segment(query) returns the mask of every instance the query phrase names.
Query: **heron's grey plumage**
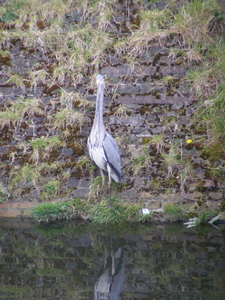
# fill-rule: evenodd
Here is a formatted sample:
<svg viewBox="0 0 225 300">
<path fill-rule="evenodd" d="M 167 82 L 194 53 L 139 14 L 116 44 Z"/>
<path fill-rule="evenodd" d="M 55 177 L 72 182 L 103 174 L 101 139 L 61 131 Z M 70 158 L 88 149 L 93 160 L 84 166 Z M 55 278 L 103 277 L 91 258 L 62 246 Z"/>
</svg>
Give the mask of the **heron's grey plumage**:
<svg viewBox="0 0 225 300">
<path fill-rule="evenodd" d="M 106 131 L 103 120 L 103 111 L 104 89 L 104 81 L 103 76 L 99 74 L 96 77 L 96 81 L 98 88 L 97 92 L 96 105 L 95 116 L 93 126 L 90 134 L 88 140 L 88 148 L 90 157 L 99 168 L 103 177 L 103 184 L 104 182 L 104 173 L 108 174 L 109 180 L 109 189 L 111 186 L 111 177 L 115 181 L 119 183 L 121 180 L 121 161 L 119 151 L 117 145 L 115 141 L 110 134 Z M 109 203 L 111 207 L 111 199 Z"/>
</svg>

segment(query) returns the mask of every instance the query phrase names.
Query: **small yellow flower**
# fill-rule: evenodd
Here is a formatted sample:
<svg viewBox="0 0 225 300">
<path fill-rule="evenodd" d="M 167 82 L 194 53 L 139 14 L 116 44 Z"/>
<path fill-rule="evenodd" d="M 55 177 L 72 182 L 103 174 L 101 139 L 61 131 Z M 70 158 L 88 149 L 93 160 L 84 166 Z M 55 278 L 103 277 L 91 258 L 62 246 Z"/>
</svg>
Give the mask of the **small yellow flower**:
<svg viewBox="0 0 225 300">
<path fill-rule="evenodd" d="M 192 139 L 189 139 L 185 141 L 187 142 L 185 143 L 189 144 L 193 142 Z"/>
</svg>

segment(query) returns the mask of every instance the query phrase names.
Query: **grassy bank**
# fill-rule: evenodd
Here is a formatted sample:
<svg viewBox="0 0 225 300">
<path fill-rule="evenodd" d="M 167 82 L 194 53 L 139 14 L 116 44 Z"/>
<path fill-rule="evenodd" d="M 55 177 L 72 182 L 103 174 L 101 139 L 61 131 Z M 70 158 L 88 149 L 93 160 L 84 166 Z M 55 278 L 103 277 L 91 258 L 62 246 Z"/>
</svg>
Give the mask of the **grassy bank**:
<svg viewBox="0 0 225 300">
<path fill-rule="evenodd" d="M 178 203 L 172 202 L 165 204 L 162 209 L 149 211 L 145 209 L 139 204 L 123 204 L 116 199 L 113 199 L 113 207 L 109 209 L 106 202 L 94 204 L 88 203 L 77 198 L 77 199 L 62 203 L 44 203 L 35 207 L 32 212 L 32 217 L 35 223 L 45 224 L 56 223 L 67 220 L 76 220 L 80 221 L 91 222 L 96 225 L 116 225 L 138 223 L 168 223 L 181 222 L 190 220 L 191 224 L 195 226 L 209 222 L 214 217 L 219 216 L 217 211 L 210 212 L 202 210 L 194 213 L 190 213 L 179 205 Z"/>
<path fill-rule="evenodd" d="M 141 213 L 141 205 L 125 205 L 121 204 L 118 200 L 114 199 L 113 208 L 109 209 L 107 203 L 108 202 L 104 202 L 95 204 L 90 204 L 83 201 L 79 199 L 75 199 L 64 203 L 44 203 L 39 205 L 33 209 L 32 216 L 35 222 L 42 223 L 48 223 L 55 222 L 63 220 L 68 220 L 75 219 L 85 221 L 89 221 L 100 224 L 117 224 L 127 222 L 133 223 L 138 222 L 142 222 L 146 220 L 151 218 L 151 215 L 146 216 Z"/>
</svg>

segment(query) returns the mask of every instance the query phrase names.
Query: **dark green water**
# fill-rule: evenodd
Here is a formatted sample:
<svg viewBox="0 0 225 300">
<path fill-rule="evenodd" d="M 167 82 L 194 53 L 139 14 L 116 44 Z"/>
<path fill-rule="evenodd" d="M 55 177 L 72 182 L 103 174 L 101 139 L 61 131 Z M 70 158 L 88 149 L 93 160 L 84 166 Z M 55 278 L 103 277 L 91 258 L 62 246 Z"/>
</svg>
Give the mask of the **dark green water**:
<svg viewBox="0 0 225 300">
<path fill-rule="evenodd" d="M 164 225 L 152 226 L 136 225 L 127 229 L 125 225 L 118 229 L 94 228 L 94 226 L 71 223 L 58 226 L 49 226 L 45 228 L 38 228 L 28 221 L 11 219 L 0 221 L 0 299 L 47 299 L 52 300 L 61 299 L 69 299 L 130 300 L 134 299 L 157 300 L 186 300 L 225 299 L 225 225 L 219 225 L 220 230 L 211 226 L 203 227 L 199 229 L 187 229 L 182 225 Z"/>
</svg>

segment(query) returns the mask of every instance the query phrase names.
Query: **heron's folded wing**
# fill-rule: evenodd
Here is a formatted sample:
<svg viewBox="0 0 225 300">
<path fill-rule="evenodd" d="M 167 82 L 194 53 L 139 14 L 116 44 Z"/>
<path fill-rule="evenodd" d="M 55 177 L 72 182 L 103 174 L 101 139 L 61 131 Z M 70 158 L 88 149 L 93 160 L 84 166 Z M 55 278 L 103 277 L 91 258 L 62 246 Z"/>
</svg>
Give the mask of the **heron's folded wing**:
<svg viewBox="0 0 225 300">
<path fill-rule="evenodd" d="M 102 144 L 105 157 L 106 161 L 110 166 L 113 172 L 114 172 L 117 178 L 116 179 L 114 178 L 115 176 L 112 176 L 115 181 L 120 182 L 121 166 L 121 161 L 118 147 L 115 141 L 109 133 L 106 133 L 106 134 L 103 140 L 103 144 Z"/>
</svg>

